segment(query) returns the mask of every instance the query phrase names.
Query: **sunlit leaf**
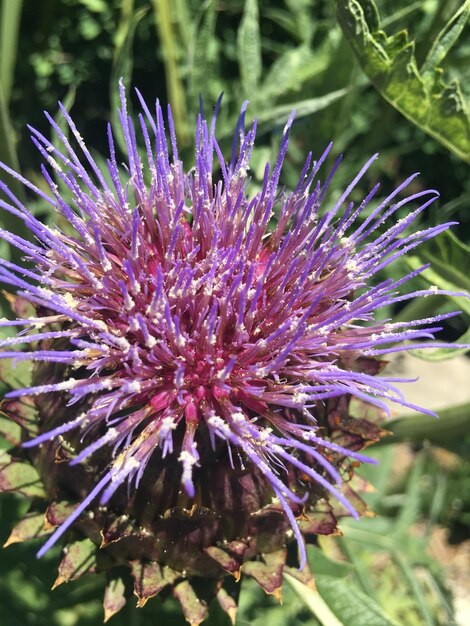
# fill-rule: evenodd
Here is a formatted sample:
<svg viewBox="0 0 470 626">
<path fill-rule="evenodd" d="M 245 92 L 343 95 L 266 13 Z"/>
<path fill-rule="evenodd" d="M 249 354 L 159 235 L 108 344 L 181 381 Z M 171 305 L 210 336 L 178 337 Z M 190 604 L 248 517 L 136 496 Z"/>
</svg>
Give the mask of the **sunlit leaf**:
<svg viewBox="0 0 470 626">
<path fill-rule="evenodd" d="M 438 41 L 427 62 L 425 76 L 418 68 L 413 43 L 405 30 L 389 36 L 381 29 L 375 3 L 371 0 L 335 0 L 337 18 L 366 75 L 384 98 L 413 123 L 432 136 L 464 160 L 470 162 L 470 119 L 468 107 L 459 85 L 456 81 L 447 83 L 442 80 L 442 70 L 432 63 L 437 63 L 455 41 L 460 31 L 456 24 L 460 24 L 459 17 L 454 25 L 449 25 L 449 30 L 439 35 Z"/>
<path fill-rule="evenodd" d="M 333 577 L 324 574 L 315 576 L 317 592 L 289 575 L 285 576 L 289 583 L 320 622 L 324 626 L 399 626 L 396 622 L 386 615 L 381 606 L 368 597 L 354 584 L 347 579 Z"/>
</svg>

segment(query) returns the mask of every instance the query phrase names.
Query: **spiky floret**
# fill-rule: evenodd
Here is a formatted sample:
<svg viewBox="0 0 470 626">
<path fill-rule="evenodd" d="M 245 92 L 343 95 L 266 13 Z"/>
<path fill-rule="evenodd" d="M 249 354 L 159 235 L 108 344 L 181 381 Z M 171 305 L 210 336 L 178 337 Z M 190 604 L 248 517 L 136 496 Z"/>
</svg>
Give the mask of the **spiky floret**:
<svg viewBox="0 0 470 626">
<path fill-rule="evenodd" d="M 26 448 L 69 439 L 74 443 L 71 465 L 85 464 L 106 450 L 106 462 L 90 491 L 38 552 L 42 556 L 93 502 L 108 505 L 125 483 L 130 494 L 138 492 L 151 459 L 157 458 L 161 468 L 178 460 L 181 485 L 190 501 L 211 487 L 197 479 L 204 471 L 203 449 L 213 449 L 235 472 L 252 467 L 286 515 L 299 545 L 301 567 L 307 557 L 297 518 L 312 489 L 333 494 L 353 516 L 357 511 L 340 490 L 341 468 L 332 458 L 369 459 L 332 441 L 317 417 L 323 403 L 342 396 L 357 397 L 387 411 L 387 400 L 413 408 L 393 384 L 397 379 L 368 372 L 360 363 L 388 353 L 417 347 L 416 340 L 429 339 L 425 347 L 435 347 L 433 325 L 450 314 L 404 323 L 374 320 L 375 311 L 404 300 L 445 292 L 424 290 L 401 295 L 400 288 L 425 267 L 397 279 L 378 280 L 370 287 L 371 279 L 394 260 L 450 227 L 450 223 L 414 231 L 410 227 L 439 194 L 431 190 L 396 199 L 416 176 L 411 176 L 371 210 L 377 184 L 357 207 L 348 199 L 375 158 L 370 159 L 331 207 L 325 198 L 339 159 L 323 182 L 316 178 L 331 148 L 330 144 L 317 162 L 309 154 L 295 190 L 287 192 L 278 187 L 293 117 L 286 124 L 275 165 L 266 165 L 261 190 L 250 196 L 248 172 L 257 123 L 244 133 L 245 106 L 235 132 L 232 159 L 226 163 L 215 137 L 215 121 L 197 117 L 195 167 L 186 174 L 179 159 L 170 109 L 168 113 L 170 152 L 160 104 L 152 115 L 140 95 L 139 134 L 128 114 L 124 90 L 121 84 L 120 128 L 127 148 L 125 168 L 118 165 L 111 126 L 108 130 L 110 154 L 105 173 L 95 162 L 65 108 L 60 108 L 78 150 L 50 116 L 46 114 L 63 147 L 59 149 L 32 127 L 32 139 L 48 165 L 41 168 L 49 193 L 2 166 L 56 211 L 61 224 L 52 229 L 42 223 L 2 184 L 11 204 L 0 201 L 2 208 L 22 219 L 34 238 L 33 242 L 3 230 L 0 235 L 32 261 L 32 270 L 1 259 L 0 278 L 34 306 L 37 313 L 27 319 L 3 320 L 1 326 L 25 326 L 18 337 L 2 340 L 2 358 L 63 365 L 61 378 L 8 392 L 9 399 L 56 394 L 69 399 L 60 421 L 23 444 Z M 385 228 L 401 208 L 411 206 L 406 217 Z M 9 349 L 23 344 L 32 346 L 20 352 Z M 292 473 L 303 478 L 292 485 Z M 215 166 L 221 173 L 216 181 L 213 176 Z M 137 146 L 143 139 L 144 157 Z"/>
</svg>

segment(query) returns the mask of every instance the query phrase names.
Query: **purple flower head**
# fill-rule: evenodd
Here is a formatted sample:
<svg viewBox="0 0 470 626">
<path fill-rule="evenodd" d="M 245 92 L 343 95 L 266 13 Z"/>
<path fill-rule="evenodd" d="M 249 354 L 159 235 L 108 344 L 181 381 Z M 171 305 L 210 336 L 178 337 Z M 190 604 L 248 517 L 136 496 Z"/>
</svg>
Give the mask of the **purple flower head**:
<svg viewBox="0 0 470 626">
<path fill-rule="evenodd" d="M 319 174 L 332 145 L 315 161 L 310 153 L 293 192 L 280 189 L 279 181 L 293 115 L 284 128 L 276 163 L 266 165 L 261 191 L 250 193 L 248 171 L 257 125 L 244 132 L 244 106 L 235 133 L 232 159 L 226 163 L 215 137 L 215 121 L 197 117 L 195 167 L 186 174 L 178 155 L 170 108 L 167 132 L 159 103 L 153 115 L 138 93 L 142 109 L 137 130 L 127 113 L 125 91 L 121 84 L 120 128 L 127 148 L 125 165 L 117 162 L 112 129 L 108 127 L 109 151 L 106 172 L 97 165 L 67 112 L 60 106 L 72 139 L 46 114 L 63 146 L 57 147 L 33 128 L 32 139 L 47 164 L 41 168 L 49 193 L 2 166 L 54 209 L 60 219 L 57 228 L 45 226 L 2 184 L 12 204 L 0 201 L 2 208 L 22 219 L 32 234 L 31 241 L 2 230 L 2 237 L 34 263 L 31 270 L 1 259 L 0 277 L 35 307 L 36 314 L 28 319 L 2 320 L 1 326 L 25 326 L 17 337 L 0 341 L 3 358 L 60 364 L 64 375 L 54 382 L 10 391 L 8 398 L 65 393 L 71 416 L 23 445 L 29 448 L 78 433 L 72 465 L 85 463 L 103 450 L 109 451 L 109 461 L 87 496 L 38 552 L 42 556 L 93 502 L 107 505 L 122 486 L 137 492 L 151 458 L 179 462 L 181 487 L 189 500 L 198 499 L 198 476 L 206 447 L 230 462 L 232 469 L 255 467 L 288 519 L 299 545 L 301 566 L 305 563 L 305 549 L 297 518 L 313 487 L 328 491 L 356 517 L 355 509 L 340 491 L 342 476 L 331 460 L 332 454 L 368 462 L 361 454 L 334 443 L 318 424 L 317 412 L 331 397 L 350 396 L 365 400 L 388 412 L 388 401 L 412 408 L 388 377 L 376 377 L 359 366 L 366 359 L 416 347 L 422 339 L 433 339 L 434 324 L 450 314 L 404 323 L 374 320 L 377 311 L 394 303 L 443 291 L 420 291 L 401 295 L 401 287 L 425 268 L 394 280 L 371 281 L 377 273 L 404 254 L 450 227 L 450 223 L 413 231 L 414 220 L 438 197 L 435 191 L 421 191 L 403 199 L 400 194 L 416 176 L 411 176 L 385 199 L 374 203 L 377 184 L 357 207 L 349 198 L 376 156 L 367 162 L 333 205 L 326 196 L 339 159 L 326 177 Z M 285 479 L 291 468 L 304 478 L 295 485 Z M 400 209 L 410 206 L 407 216 L 386 228 Z M 10 350 L 20 344 L 33 344 L 20 352 Z M 441 345 L 429 340 L 427 347 Z"/>
</svg>

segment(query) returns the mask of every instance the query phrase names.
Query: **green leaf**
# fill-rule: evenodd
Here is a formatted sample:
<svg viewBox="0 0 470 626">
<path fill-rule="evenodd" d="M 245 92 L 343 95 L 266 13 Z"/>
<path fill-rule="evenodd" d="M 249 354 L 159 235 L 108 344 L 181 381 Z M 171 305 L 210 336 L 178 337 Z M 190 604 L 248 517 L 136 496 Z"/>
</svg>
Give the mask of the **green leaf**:
<svg viewBox="0 0 470 626">
<path fill-rule="evenodd" d="M 259 17 L 258 4 L 257 0 L 246 0 L 242 19 L 237 33 L 238 55 L 238 60 L 241 78 L 242 87 L 245 97 L 255 100 L 258 92 L 258 88 L 262 73 L 261 40 L 259 26 Z"/>
<path fill-rule="evenodd" d="M 351 565 L 345 562 L 333 560 L 327 556 L 323 550 L 315 546 L 308 546 L 307 548 L 309 564 L 310 564 L 314 576 L 321 575 L 331 576 L 337 578 L 342 578 L 348 576 L 351 572 Z"/>
<path fill-rule="evenodd" d="M 114 35 L 114 44 L 115 48 L 114 53 L 114 60 L 120 53 L 125 44 L 133 14 L 134 6 L 134 0 L 122 0 L 121 5 L 121 11 L 118 26 Z"/>
<path fill-rule="evenodd" d="M 347 626 L 399 626 L 395 621 L 390 618 L 378 604 L 364 594 L 357 586 L 345 579 L 338 579 L 333 577 L 323 576 L 319 576 L 316 580 L 318 590 L 323 599 L 329 604 L 337 617 Z"/>
<path fill-rule="evenodd" d="M 296 119 L 302 118 L 317 112 L 326 108 L 332 103 L 343 97 L 348 92 L 348 88 L 343 88 L 316 98 L 312 98 L 300 101 L 294 104 L 281 105 L 262 111 L 257 116 L 259 133 L 266 132 L 274 127 L 285 124 L 294 107 L 296 114 Z"/>
<path fill-rule="evenodd" d="M 330 54 L 323 54 L 319 59 L 318 50 L 313 51 L 310 46 L 305 44 L 286 51 L 273 63 L 268 72 L 261 88 L 263 95 L 263 102 L 267 102 L 274 101 L 281 96 L 291 91 L 295 91 L 300 89 L 304 82 L 311 79 L 326 69 L 330 60 Z"/>
<path fill-rule="evenodd" d="M 433 265 L 425 270 L 419 275 L 431 285 L 443 290 L 458 292 L 466 291 L 470 291 L 470 281 L 466 275 L 458 269 L 439 258 L 431 254 L 424 249 L 417 255 L 407 256 L 405 259 L 406 264 L 413 270 L 417 269 L 425 263 L 429 262 Z M 450 348 L 439 348 L 431 350 L 422 349 L 412 350 L 413 355 L 426 360 L 437 361 L 455 357 L 468 351 L 468 348 L 462 348 L 458 349 Z M 470 316 L 470 298 L 463 296 L 450 296 L 460 310 Z M 454 343 L 465 344 L 470 343 L 470 328 Z"/>
<path fill-rule="evenodd" d="M 339 620 L 325 601 L 318 592 L 305 585 L 289 574 L 285 574 L 285 578 L 292 588 L 302 600 L 312 613 L 319 621 L 324 626 L 345 626 L 345 624 Z"/>
<path fill-rule="evenodd" d="M 454 358 L 460 355 L 467 353 L 470 348 L 454 348 L 450 347 L 448 348 L 438 348 L 430 350 L 423 349 L 419 349 L 411 351 L 412 355 L 418 358 L 429 361 L 440 361 Z M 466 344 L 470 346 L 470 327 L 454 342 L 460 344 Z"/>
<path fill-rule="evenodd" d="M 22 0 L 11 1 L 7 0 L 2 0 L 0 16 L 0 160 L 14 170 L 19 172 L 19 165 L 16 148 L 16 136 L 10 120 L 9 111 L 10 94 L 13 81 L 17 49 L 17 39 L 22 6 Z M 4 225 L 7 219 L 8 230 L 28 239 L 28 231 L 22 219 L 1 210 L 0 225 Z M 6 182 L 2 174 L 2 179 L 23 204 L 26 203 L 26 195 L 22 184 L 15 178 L 8 176 Z M 11 245 L 9 251 L 5 251 L 2 255 L 16 262 L 20 261 L 22 253 Z M 5 200 L 4 194 L 0 197 Z"/>
<path fill-rule="evenodd" d="M 330 576 L 324 574 L 315 576 L 317 592 L 286 573 L 285 578 L 299 596 L 323 626 L 399 626 L 396 622 L 386 615 L 380 606 L 366 595 L 355 585 L 347 579 Z"/>
<path fill-rule="evenodd" d="M 432 75 L 438 68 L 449 51 L 457 41 L 463 30 L 470 15 L 470 0 L 466 0 L 459 10 L 454 14 L 441 31 L 434 42 L 421 69 L 424 77 L 428 77 L 432 80 Z"/>
<path fill-rule="evenodd" d="M 173 15 L 179 29 L 182 43 L 188 50 L 189 46 L 191 33 L 191 17 L 189 13 L 189 8 L 186 0 L 174 0 L 173 6 L 174 10 Z"/>
<path fill-rule="evenodd" d="M 2 359 L 0 362 L 0 382 L 5 384 L 12 388 L 26 387 L 30 386 L 32 375 L 32 366 L 31 362 L 25 361 L 19 361 L 15 362 L 14 359 Z"/>
<path fill-rule="evenodd" d="M 189 141 L 186 107 L 185 92 L 182 81 L 181 70 L 179 63 L 179 46 L 181 43 L 176 35 L 174 22 L 172 12 L 173 3 L 169 0 L 152 0 L 156 30 L 159 40 L 159 44 L 164 51 L 163 58 L 165 66 L 165 78 L 167 87 L 168 99 L 171 105 L 175 128 L 175 132 L 181 146 L 187 145 Z"/>
<path fill-rule="evenodd" d="M 464 404 L 450 407 L 438 411 L 439 419 L 425 414 L 420 414 L 407 415 L 387 422 L 382 426 L 392 433 L 392 434 L 383 438 L 377 445 L 384 445 L 401 441 L 421 442 L 427 440 L 439 444 L 443 441 L 463 437 L 470 432 L 470 403 Z"/>
<path fill-rule="evenodd" d="M 432 267 L 426 269 L 419 275 L 431 284 L 434 284 L 441 289 L 445 289 L 457 291 L 469 291 L 470 287 L 470 278 L 461 270 L 449 264 L 423 249 L 419 251 L 419 254 L 406 257 L 406 262 L 411 268 L 416 269 L 424 263 L 431 263 Z"/>
<path fill-rule="evenodd" d="M 386 100 L 415 125 L 436 139 L 464 160 L 470 163 L 470 119 L 468 107 L 459 85 L 456 81 L 449 83 L 443 82 L 440 67 L 428 71 L 425 76 L 419 71 L 414 52 L 414 42 L 409 40 L 408 34 L 405 30 L 388 37 L 380 28 L 380 23 L 370 16 L 377 11 L 372 11 L 371 5 L 375 6 L 372 0 L 335 0 L 337 19 L 363 70 L 371 82 Z M 435 51 L 432 56 L 436 58 L 453 42 L 442 34 L 441 44 L 444 48 Z M 458 28 L 450 26 L 450 32 L 456 37 Z"/>
</svg>

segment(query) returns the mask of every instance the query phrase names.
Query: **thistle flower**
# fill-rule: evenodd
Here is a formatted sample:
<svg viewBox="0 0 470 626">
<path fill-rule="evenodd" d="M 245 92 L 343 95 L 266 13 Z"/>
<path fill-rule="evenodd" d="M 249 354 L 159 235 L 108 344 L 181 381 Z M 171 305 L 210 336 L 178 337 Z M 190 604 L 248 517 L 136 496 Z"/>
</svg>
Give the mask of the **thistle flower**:
<svg viewBox="0 0 470 626">
<path fill-rule="evenodd" d="M 371 209 L 378 184 L 357 207 L 348 199 L 375 158 L 371 157 L 334 204 L 326 196 L 339 159 L 324 180 L 316 179 L 332 145 L 315 162 L 310 153 L 293 192 L 278 187 L 293 117 L 286 123 L 275 165 L 266 165 L 261 190 L 250 195 L 248 171 L 257 123 L 244 133 L 245 105 L 235 131 L 232 158 L 226 163 L 215 137 L 215 117 L 208 123 L 201 114 L 197 119 L 195 167 L 186 174 L 178 155 L 170 108 L 168 114 L 169 149 L 161 106 L 152 114 L 138 93 L 142 108 L 137 132 L 127 112 L 124 89 L 121 84 L 120 127 L 127 149 L 125 166 L 118 164 L 111 127 L 107 128 L 110 153 L 105 172 L 95 162 L 66 110 L 61 107 L 72 141 L 46 113 L 63 146 L 57 147 L 32 127 L 32 140 L 48 165 L 41 166 L 48 194 L 3 164 L 3 168 L 54 209 L 58 222 L 54 229 L 43 224 L 2 184 L 11 203 L 0 201 L 2 208 L 25 222 L 32 240 L 1 230 L 3 239 L 22 252 L 29 263 L 25 268 L 3 258 L 0 262 L 0 279 L 19 291 L 12 303 L 20 318 L 0 321 L 1 326 L 25 328 L 16 337 L 1 340 L 2 357 L 33 363 L 31 382 L 6 393 L 5 412 L 22 430 L 11 442 L 22 445 L 3 463 L 2 488 L 19 490 L 10 467 L 29 464 L 37 470 L 44 487 L 46 528 L 22 521 L 9 542 L 54 531 L 38 553 L 41 557 L 70 528 L 78 538 L 61 561 L 59 581 L 73 577 L 69 571 L 78 547 L 107 555 L 99 567 L 112 571 L 115 564 L 130 565 L 141 604 L 167 586 L 172 587 L 190 623 L 199 623 L 208 608 L 191 600 L 217 594 L 224 608 L 234 609 L 234 601 L 220 585 L 227 573 L 253 575 L 268 592 L 278 593 L 288 544 L 298 545 L 300 569 L 306 566 L 305 542 L 318 532 L 334 532 L 339 514 L 357 516 L 362 504 L 347 483 L 356 463 L 371 461 L 357 450 L 381 436 L 379 427 L 348 414 L 351 397 L 388 412 L 388 401 L 412 408 L 388 376 L 374 376 L 383 368 L 382 355 L 416 347 L 418 340 L 429 339 L 425 347 L 435 346 L 433 325 L 451 313 L 405 323 L 374 320 L 378 309 L 430 293 L 427 289 L 402 295 L 399 290 L 424 267 L 396 280 L 372 280 L 386 265 L 450 227 L 449 223 L 413 232 L 413 223 L 439 195 L 431 189 L 397 199 L 416 176 L 412 176 Z M 108 585 L 107 616 L 123 605 L 127 591 L 116 597 Z M 198 590 L 198 576 L 213 582 L 208 596 Z M 399 210 L 411 206 L 407 216 L 386 228 Z"/>
</svg>

